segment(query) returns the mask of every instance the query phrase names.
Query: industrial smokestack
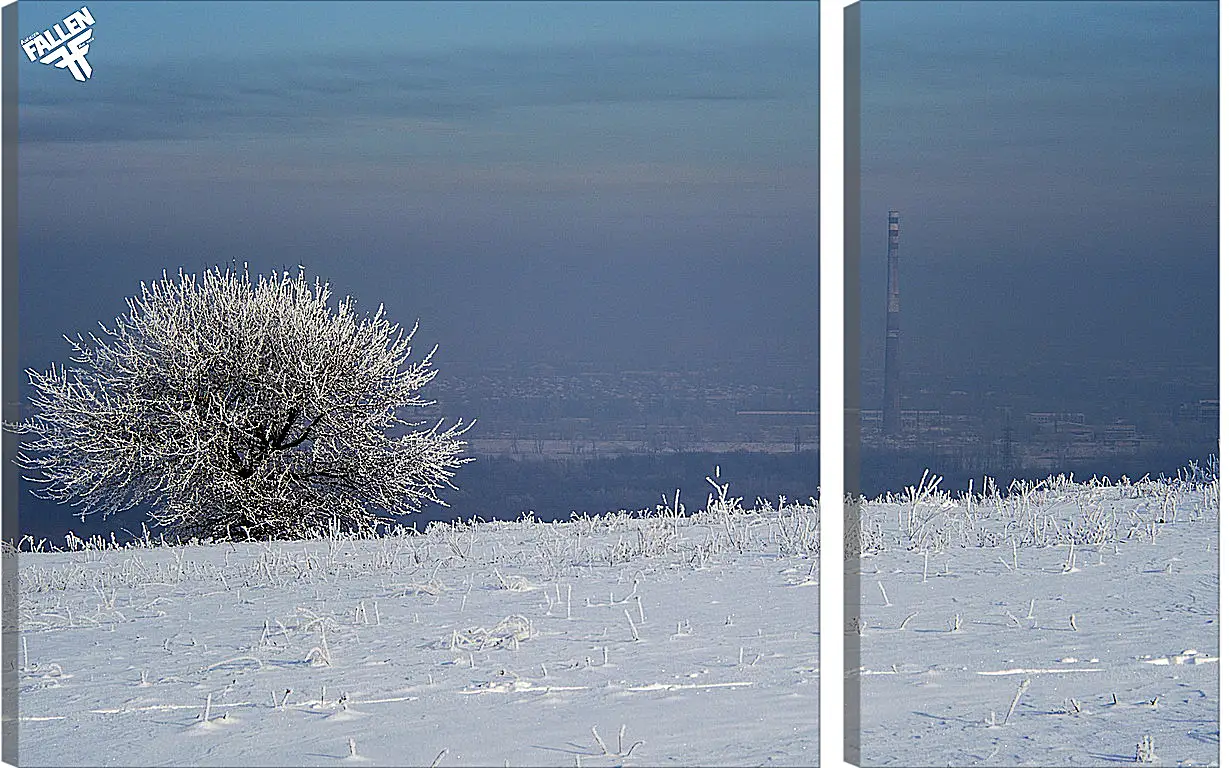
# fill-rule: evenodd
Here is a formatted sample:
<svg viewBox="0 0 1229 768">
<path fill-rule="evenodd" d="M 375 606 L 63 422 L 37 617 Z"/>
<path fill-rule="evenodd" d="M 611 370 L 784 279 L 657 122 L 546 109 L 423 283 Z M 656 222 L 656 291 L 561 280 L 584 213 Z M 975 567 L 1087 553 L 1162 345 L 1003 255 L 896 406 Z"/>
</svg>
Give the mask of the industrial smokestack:
<svg viewBox="0 0 1229 768">
<path fill-rule="evenodd" d="M 900 213 L 891 209 L 888 213 L 888 269 L 887 314 L 885 349 L 883 425 L 885 435 L 898 435 L 900 427 L 900 413 L 901 405 L 899 359 L 900 314 L 898 269 L 899 263 L 899 223 Z"/>
</svg>

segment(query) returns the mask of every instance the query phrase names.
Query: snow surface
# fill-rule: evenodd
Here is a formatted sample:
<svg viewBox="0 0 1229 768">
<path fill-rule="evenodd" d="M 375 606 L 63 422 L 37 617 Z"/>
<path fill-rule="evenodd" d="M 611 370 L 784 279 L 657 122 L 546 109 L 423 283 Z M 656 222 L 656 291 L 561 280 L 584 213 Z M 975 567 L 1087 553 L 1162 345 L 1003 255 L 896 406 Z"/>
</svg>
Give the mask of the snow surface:
<svg viewBox="0 0 1229 768">
<path fill-rule="evenodd" d="M 723 499 L 690 516 L 664 506 L 651 515 L 617 514 L 558 523 L 508 522 L 433 524 L 425 531 L 376 538 L 121 548 L 93 545 L 71 551 L 20 553 L 19 764 L 26 765 L 376 765 L 582 765 L 818 765 L 818 504 L 759 504 L 753 511 Z"/>
<path fill-rule="evenodd" d="M 864 503 L 861 531 L 847 530 L 846 551 L 860 578 L 860 604 L 846 631 L 860 633 L 860 658 L 849 674 L 860 683 L 861 764 L 872 766 L 1115 766 L 1148 757 L 1144 737 L 1150 737 L 1156 765 L 1214 765 L 1218 758 L 1218 485 L 1166 482 L 1073 484 L 1060 478 L 1004 496 L 994 493 L 955 500 L 942 493 L 919 493 Z M 1028 681 L 1009 719 L 1008 712 L 1024 681 Z"/>
</svg>

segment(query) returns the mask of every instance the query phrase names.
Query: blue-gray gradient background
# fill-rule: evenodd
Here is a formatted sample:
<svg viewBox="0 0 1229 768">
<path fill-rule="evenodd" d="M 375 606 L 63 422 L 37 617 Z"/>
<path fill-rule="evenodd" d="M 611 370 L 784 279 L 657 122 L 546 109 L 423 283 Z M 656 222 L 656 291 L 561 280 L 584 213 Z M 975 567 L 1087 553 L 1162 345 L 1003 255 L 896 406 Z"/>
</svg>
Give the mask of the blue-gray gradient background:
<svg viewBox="0 0 1229 768">
<path fill-rule="evenodd" d="M 88 2 L 97 25 L 88 56 L 95 74 L 85 84 L 13 50 L 7 63 L 20 68 L 20 365 L 44 369 L 67 352 L 60 334 L 87 331 L 125 311 L 124 298 L 166 269 L 195 271 L 236 260 L 261 271 L 303 264 L 370 310 L 383 301 L 391 318 L 420 325 L 422 351 L 440 343 L 437 364 L 595 361 L 641 368 L 735 359 L 751 370 L 773 358 L 818 363 L 818 6 L 814 3 L 120 3 Z M 22 1 L 19 15 L 22 37 L 52 26 L 81 3 Z"/>
<path fill-rule="evenodd" d="M 1125 364 L 1166 362 L 1216 364 L 1218 267 L 1218 11 L 1216 2 L 903 2 L 868 0 L 861 7 L 862 336 L 865 367 L 882 370 L 887 210 L 901 210 L 902 371 L 927 366 L 993 378 L 994 371 L 1034 363 L 1044 384 L 1081 399 L 1095 393 L 1075 391 L 1062 364 L 1109 361 Z"/>
</svg>

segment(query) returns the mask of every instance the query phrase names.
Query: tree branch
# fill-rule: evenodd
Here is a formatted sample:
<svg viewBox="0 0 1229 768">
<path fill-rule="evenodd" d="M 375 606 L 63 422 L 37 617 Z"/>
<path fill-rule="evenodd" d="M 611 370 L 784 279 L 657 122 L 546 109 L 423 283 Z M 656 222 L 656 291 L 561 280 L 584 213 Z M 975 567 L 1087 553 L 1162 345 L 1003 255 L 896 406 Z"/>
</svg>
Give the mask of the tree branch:
<svg viewBox="0 0 1229 768">
<path fill-rule="evenodd" d="M 323 413 L 313 418 L 309 424 L 304 429 L 300 436 L 294 440 L 288 443 L 275 444 L 273 447 L 284 450 L 291 449 L 301 444 L 311 436 L 313 429 L 323 416 Z"/>
</svg>

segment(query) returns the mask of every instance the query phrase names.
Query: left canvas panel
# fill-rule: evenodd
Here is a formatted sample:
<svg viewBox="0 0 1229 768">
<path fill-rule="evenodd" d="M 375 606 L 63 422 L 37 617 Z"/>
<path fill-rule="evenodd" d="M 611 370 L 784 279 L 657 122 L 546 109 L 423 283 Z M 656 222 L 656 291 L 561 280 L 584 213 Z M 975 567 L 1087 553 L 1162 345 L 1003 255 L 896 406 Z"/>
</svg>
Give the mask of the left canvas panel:
<svg viewBox="0 0 1229 768">
<path fill-rule="evenodd" d="M 4 760 L 19 765 L 329 765 L 341 759 L 384 765 L 817 765 L 819 761 L 819 12 L 817 3 L 86 3 L 26 2 L 4 14 Z"/>
</svg>

